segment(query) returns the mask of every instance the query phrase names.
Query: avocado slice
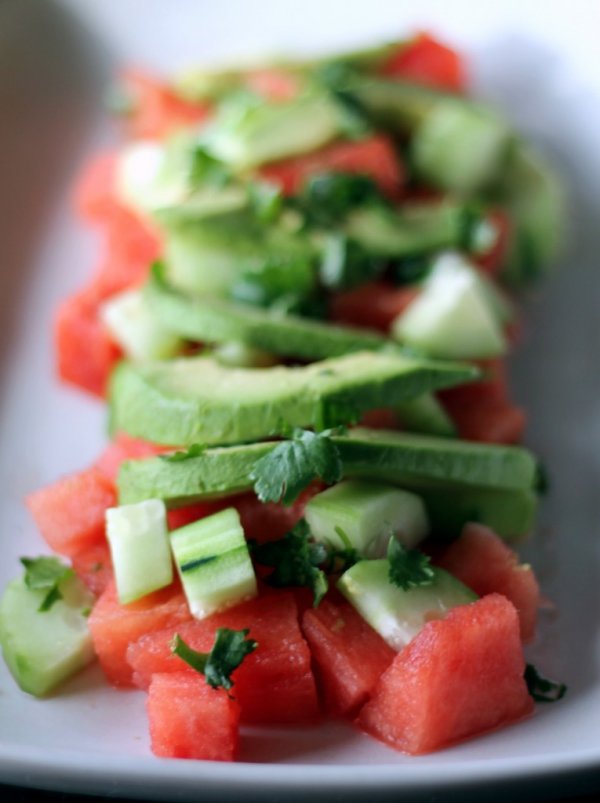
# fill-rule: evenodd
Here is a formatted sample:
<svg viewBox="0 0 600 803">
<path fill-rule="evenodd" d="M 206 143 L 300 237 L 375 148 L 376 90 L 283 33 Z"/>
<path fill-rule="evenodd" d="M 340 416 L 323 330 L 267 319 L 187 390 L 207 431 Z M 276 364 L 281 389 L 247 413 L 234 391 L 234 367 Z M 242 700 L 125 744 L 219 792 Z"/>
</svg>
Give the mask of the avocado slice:
<svg viewBox="0 0 600 803">
<path fill-rule="evenodd" d="M 231 341 L 239 341 L 258 349 L 277 354 L 309 360 L 316 360 L 338 356 L 360 350 L 375 350 L 393 343 L 377 332 L 323 323 L 298 316 L 279 314 L 273 311 L 214 298 L 183 294 L 165 280 L 161 271 L 156 265 L 144 289 L 144 299 L 155 317 L 167 330 L 189 339 L 209 343 L 223 343 Z"/>
<path fill-rule="evenodd" d="M 536 475 L 536 462 L 532 454 L 523 448 L 489 445 L 429 436 L 418 436 L 405 433 L 355 428 L 348 435 L 333 437 L 339 451 L 344 476 L 385 481 L 397 486 L 417 490 L 427 502 L 430 498 L 435 521 L 439 523 L 444 504 L 458 511 L 453 520 L 478 514 L 477 520 L 483 520 L 489 510 L 498 508 L 497 519 L 504 515 L 503 506 L 512 498 L 510 494 L 531 493 Z M 160 458 L 126 461 L 121 467 L 118 480 L 120 503 L 127 504 L 150 498 L 163 499 L 168 507 L 179 507 L 197 501 L 222 497 L 249 490 L 254 486 L 250 476 L 255 463 L 275 448 L 277 442 L 269 441 L 224 448 L 207 449 L 201 455 L 176 462 Z M 506 524 L 505 531 L 513 529 Z"/>
<path fill-rule="evenodd" d="M 251 369 L 225 367 L 212 358 L 203 356 L 135 364 L 123 361 L 112 374 L 109 394 L 112 431 L 122 431 L 155 443 L 186 445 L 199 443 L 215 445 L 259 440 L 280 431 L 282 422 L 290 426 L 301 426 L 338 423 L 338 416 L 332 414 L 341 407 L 347 420 L 367 410 L 387 406 L 432 390 L 461 384 L 478 376 L 478 369 L 468 365 L 430 361 L 394 353 L 361 351 L 303 366 L 281 366 Z"/>
</svg>

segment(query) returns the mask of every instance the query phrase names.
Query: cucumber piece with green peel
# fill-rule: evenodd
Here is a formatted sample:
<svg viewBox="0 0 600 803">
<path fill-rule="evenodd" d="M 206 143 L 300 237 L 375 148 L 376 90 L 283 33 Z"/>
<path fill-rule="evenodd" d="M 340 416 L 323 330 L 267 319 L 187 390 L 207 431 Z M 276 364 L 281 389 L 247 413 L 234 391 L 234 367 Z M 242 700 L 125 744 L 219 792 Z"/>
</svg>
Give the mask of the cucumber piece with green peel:
<svg viewBox="0 0 600 803">
<path fill-rule="evenodd" d="M 141 291 L 133 288 L 113 296 L 100 306 L 100 317 L 113 339 L 121 348 L 127 357 L 135 361 L 169 358 L 181 352 L 184 344 L 182 338 L 155 316 Z"/>
<path fill-rule="evenodd" d="M 431 619 L 441 618 L 452 608 L 475 601 L 478 596 L 450 574 L 438 568 L 433 568 L 433 582 L 405 590 L 391 583 L 389 579 L 389 562 L 385 559 L 360 561 L 345 572 L 338 581 L 337 587 L 358 612 L 382 637 L 393 649 L 400 651 Z"/>
<path fill-rule="evenodd" d="M 423 496 L 427 507 L 427 495 L 445 489 L 448 493 L 451 507 L 456 495 L 456 508 L 467 522 L 474 511 L 480 510 L 479 522 L 491 525 L 485 516 L 507 522 L 506 529 L 511 530 L 510 517 L 503 507 L 512 500 L 511 492 L 525 495 L 520 521 L 526 521 L 534 497 L 532 491 L 537 475 L 537 466 L 534 457 L 524 448 L 481 444 L 446 438 L 361 428 L 354 428 L 348 435 L 332 437 L 341 458 L 343 476 L 383 482 L 412 490 Z M 251 476 L 255 463 L 273 450 L 278 442 L 264 442 L 207 449 L 197 456 L 181 461 L 169 461 L 159 458 L 125 461 L 120 468 L 118 479 L 119 498 L 122 505 L 150 498 L 162 498 L 168 507 L 179 507 L 198 501 L 214 499 L 250 490 L 254 486 Z M 506 495 L 492 496 L 496 492 L 507 491 Z M 439 514 L 443 516 L 443 504 Z"/>
<path fill-rule="evenodd" d="M 425 538 L 430 529 L 423 501 L 415 494 L 387 485 L 358 480 L 346 480 L 312 497 L 305 507 L 304 514 L 313 538 L 336 549 L 353 548 L 359 557 L 378 558 L 386 555 L 390 536 L 394 536 L 404 545 L 412 548 Z"/>
<path fill-rule="evenodd" d="M 199 619 L 233 606 L 257 595 L 256 579 L 244 533 L 237 511 L 232 507 L 171 532 L 171 546 L 183 587 L 192 615 Z"/>
<path fill-rule="evenodd" d="M 144 288 L 144 296 L 153 315 L 162 325 L 186 338 L 207 343 L 229 343 L 233 341 L 244 343 L 247 348 L 262 350 L 271 353 L 311 360 L 340 356 L 355 351 L 368 349 L 377 350 L 393 342 L 376 332 L 350 327 L 333 325 L 304 318 L 299 316 L 280 314 L 276 312 L 234 302 L 181 292 L 166 280 L 162 272 L 156 266 Z"/>
<path fill-rule="evenodd" d="M 503 120 L 488 110 L 476 105 L 454 100 L 448 100 L 438 103 L 417 127 L 410 145 L 412 163 L 418 176 L 428 183 L 459 195 L 467 196 L 482 191 L 501 175 L 507 160 L 513 135 Z"/>
<path fill-rule="evenodd" d="M 432 394 L 425 394 L 414 399 L 406 400 L 395 405 L 395 410 L 398 414 L 402 425 L 402 429 L 412 433 L 425 434 L 443 437 L 457 437 L 457 430 L 452 420 L 436 397 Z"/>
<path fill-rule="evenodd" d="M 127 604 L 169 585 L 173 579 L 172 562 L 167 529 L 166 508 L 162 500 L 150 499 L 139 503 L 107 509 L 106 514 L 106 533 L 110 548 L 115 577 L 117 592 L 120 603 Z"/>
<path fill-rule="evenodd" d="M 40 610 L 47 591 L 28 588 L 23 577 L 15 579 L 7 585 L 0 600 L 0 643 L 7 666 L 21 689 L 35 696 L 45 696 L 70 677 L 82 669 L 94 659 L 94 650 L 86 618 L 95 600 L 79 578 L 71 574 L 59 584 L 60 598 L 55 600 L 47 610 Z"/>
<path fill-rule="evenodd" d="M 339 424 L 339 415 L 355 416 L 366 410 L 387 406 L 432 390 L 460 384 L 475 377 L 478 372 L 473 366 L 424 360 L 394 353 L 360 351 L 351 354 L 302 366 L 276 366 L 268 368 L 226 368 L 207 356 L 180 358 L 168 361 L 139 363 L 121 362 L 112 374 L 110 388 L 111 428 L 155 443 L 186 445 L 197 443 L 216 445 L 256 440 L 281 432 L 282 421 L 292 427 Z"/>
<path fill-rule="evenodd" d="M 504 355 L 507 345 L 502 329 L 502 323 L 498 317 L 501 311 L 493 293 L 491 285 L 481 278 L 470 264 L 456 253 L 448 252 L 438 258 L 429 275 L 418 298 L 393 322 L 392 331 L 396 339 L 423 352 L 441 359 L 486 359 Z"/>
</svg>

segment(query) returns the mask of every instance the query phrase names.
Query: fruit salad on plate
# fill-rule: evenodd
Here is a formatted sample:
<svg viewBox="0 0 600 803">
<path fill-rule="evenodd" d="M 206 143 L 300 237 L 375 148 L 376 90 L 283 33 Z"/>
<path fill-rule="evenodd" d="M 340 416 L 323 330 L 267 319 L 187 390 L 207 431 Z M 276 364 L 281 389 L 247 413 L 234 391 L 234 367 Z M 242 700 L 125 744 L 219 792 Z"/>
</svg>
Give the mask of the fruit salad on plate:
<svg viewBox="0 0 600 803">
<path fill-rule="evenodd" d="M 22 557 L 23 572 L 4 589 L 0 604 L 0 642 L 8 668 L 23 691 L 44 698 L 94 659 L 114 687 L 145 689 L 152 751 L 158 756 L 226 761 L 237 757 L 240 726 L 308 726 L 335 717 L 410 755 L 431 752 L 532 715 L 536 702 L 557 700 L 566 690 L 526 662 L 522 645 L 534 639 L 541 592 L 532 567 L 519 561 L 517 546 L 533 529 L 544 474 L 536 456 L 521 445 L 526 413 L 511 398 L 504 362 L 520 334 L 519 289 L 542 277 L 557 256 L 564 211 L 560 184 L 541 154 L 492 109 L 468 97 L 466 67 L 459 53 L 422 32 L 401 42 L 307 60 L 190 70 L 166 83 L 134 69 L 125 73 L 110 98 L 123 136 L 119 149 L 96 156 L 83 170 L 74 195 L 79 216 L 103 235 L 100 259 L 87 284 L 57 308 L 54 333 L 57 370 L 61 379 L 106 401 L 111 440 L 94 464 L 31 493 L 25 503 L 52 554 Z"/>
</svg>

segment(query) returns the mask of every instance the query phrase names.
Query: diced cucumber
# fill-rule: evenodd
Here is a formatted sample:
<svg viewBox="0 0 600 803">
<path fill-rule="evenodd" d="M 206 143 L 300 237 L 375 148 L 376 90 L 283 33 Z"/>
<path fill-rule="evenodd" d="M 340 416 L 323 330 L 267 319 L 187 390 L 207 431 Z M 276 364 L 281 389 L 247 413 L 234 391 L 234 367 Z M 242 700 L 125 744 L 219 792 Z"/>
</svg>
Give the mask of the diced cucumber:
<svg viewBox="0 0 600 803">
<path fill-rule="evenodd" d="M 337 587 L 359 613 L 382 637 L 394 650 L 401 650 L 431 619 L 440 618 L 453 607 L 470 603 L 477 599 L 477 595 L 451 575 L 439 568 L 434 568 L 434 578 L 431 584 L 405 590 L 391 583 L 388 578 L 389 564 L 386 559 L 358 562 L 344 573 L 338 582 Z"/>
<path fill-rule="evenodd" d="M 304 514 L 314 540 L 330 545 L 335 549 L 354 548 L 360 557 L 372 558 L 383 557 L 386 553 L 390 537 L 394 536 L 407 547 L 413 547 L 427 536 L 429 529 L 428 519 L 422 500 L 415 494 L 387 485 L 357 480 L 346 480 L 314 496 L 306 506 Z"/>
<path fill-rule="evenodd" d="M 403 429 L 409 432 L 433 435 L 443 437 L 456 437 L 457 433 L 455 425 L 441 404 L 433 394 L 425 394 L 414 399 L 405 400 L 395 405 Z"/>
<path fill-rule="evenodd" d="M 475 105 L 455 100 L 446 100 L 436 105 L 426 116 L 417 129 L 411 144 L 412 161 L 418 175 L 426 181 L 445 190 L 467 196 L 483 189 L 499 176 L 508 156 L 512 135 L 507 125 L 499 118 L 488 110 Z"/>
<path fill-rule="evenodd" d="M 296 98 L 289 102 L 277 104 L 256 103 L 245 106 L 230 104 L 207 130 L 204 143 L 210 153 L 236 170 L 243 171 L 261 164 L 309 152 L 327 144 L 343 132 L 343 111 L 328 94 L 315 92 Z"/>
<path fill-rule="evenodd" d="M 166 327 L 151 311 L 140 290 L 134 289 L 125 291 L 109 299 L 100 307 L 100 316 L 115 342 L 121 347 L 126 355 L 133 360 L 163 359 L 176 355 L 182 349 L 183 340 Z"/>
<path fill-rule="evenodd" d="M 213 515 L 171 532 L 171 545 L 191 613 L 197 618 L 201 619 L 256 596 L 257 586 L 254 571 L 238 513 L 234 508 L 228 508 Z"/>
<path fill-rule="evenodd" d="M 87 623 L 87 618 L 94 598 L 78 578 L 71 575 L 60 584 L 59 588 L 62 598 L 55 601 L 48 610 L 40 611 L 40 606 L 47 592 L 28 588 L 23 578 L 14 579 L 5 589 L 0 602 L 0 642 L 7 666 L 21 689 L 36 696 L 44 696 L 93 660 L 94 651 Z"/>
<path fill-rule="evenodd" d="M 156 499 L 150 499 L 139 503 L 108 509 L 106 513 L 106 529 L 114 570 L 119 601 L 124 605 L 170 584 L 173 579 L 172 563 L 167 528 L 166 509 L 163 501 Z"/>
<path fill-rule="evenodd" d="M 449 252 L 438 258 L 424 286 L 423 293 L 393 322 L 393 334 L 399 340 L 432 356 L 449 359 L 485 359 L 499 356 L 506 352 L 506 343 L 500 323 L 497 318 L 497 309 L 490 304 L 489 289 L 482 289 L 482 280 L 474 269 L 459 255 Z"/>
</svg>

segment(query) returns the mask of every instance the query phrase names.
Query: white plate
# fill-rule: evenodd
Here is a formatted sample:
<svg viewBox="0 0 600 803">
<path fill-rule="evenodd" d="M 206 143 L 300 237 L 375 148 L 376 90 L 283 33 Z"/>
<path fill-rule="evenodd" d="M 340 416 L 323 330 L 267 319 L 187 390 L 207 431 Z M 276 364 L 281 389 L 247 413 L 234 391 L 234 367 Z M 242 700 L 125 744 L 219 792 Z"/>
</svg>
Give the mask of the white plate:
<svg viewBox="0 0 600 803">
<path fill-rule="evenodd" d="M 264 50 L 315 49 L 393 37 L 416 26 L 431 26 L 465 46 L 472 59 L 479 92 L 505 109 L 516 124 L 553 152 L 572 189 L 572 244 L 562 269 L 528 302 L 529 331 L 514 364 L 518 396 L 531 410 L 530 443 L 546 458 L 553 482 L 537 536 L 526 551 L 538 570 L 544 591 L 557 605 L 558 614 L 544 617 L 540 637 L 528 656 L 548 674 L 566 680 L 570 689 L 563 703 L 541 709 L 525 723 L 436 754 L 415 759 L 400 755 L 341 724 L 299 731 L 245 731 L 241 763 L 234 765 L 154 760 L 149 754 L 142 694 L 113 691 L 104 684 L 97 669 L 90 670 L 55 697 L 40 703 L 17 691 L 4 666 L 0 666 L 0 781 L 75 790 L 182 799 L 247 799 L 366 796 L 461 797 L 494 791 L 518 797 L 555 793 L 600 783 L 600 565 L 598 530 L 600 519 L 600 373 L 598 369 L 600 278 L 597 266 L 600 195 L 599 114 L 600 65 L 598 60 L 593 2 L 505 2 L 498 4 L 463 2 L 422 2 L 403 5 L 392 0 L 295 2 L 112 0 L 99 4 L 70 0 L 120 57 L 166 70 L 199 60 Z M 51 195 L 53 170 L 67 150 L 72 157 L 76 138 L 66 120 L 78 120 L 77 87 L 84 84 L 78 54 L 53 31 L 53 11 L 46 6 L 45 18 L 18 29 L 0 23 L 0 56 L 14 60 L 11 76 L 24 75 L 17 102 L 4 92 L 7 72 L 0 83 L 3 125 L 0 150 L 5 159 L 0 187 L 2 266 L 3 395 L 0 422 L 0 584 L 18 572 L 18 555 L 39 553 L 42 545 L 19 501 L 28 491 L 91 462 L 102 444 L 104 413 L 99 404 L 53 382 L 49 326 L 56 300 L 85 281 L 99 244 L 70 217 L 65 200 L 54 210 L 53 223 L 35 262 L 31 264 L 29 247 L 41 225 L 41 197 Z"/>
</svg>

